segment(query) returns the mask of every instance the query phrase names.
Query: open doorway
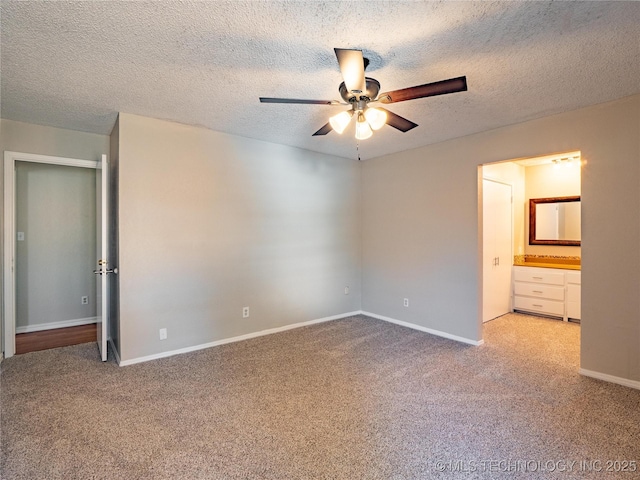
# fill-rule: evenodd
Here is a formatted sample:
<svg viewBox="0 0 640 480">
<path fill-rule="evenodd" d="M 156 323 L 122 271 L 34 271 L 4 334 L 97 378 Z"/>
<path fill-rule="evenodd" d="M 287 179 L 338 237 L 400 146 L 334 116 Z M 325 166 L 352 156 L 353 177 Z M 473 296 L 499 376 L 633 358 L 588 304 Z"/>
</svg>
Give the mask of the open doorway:
<svg viewBox="0 0 640 480">
<path fill-rule="evenodd" d="M 484 322 L 514 311 L 580 323 L 581 249 L 580 202 L 580 152 L 569 152 L 541 157 L 514 160 L 483 165 L 480 169 L 482 187 L 483 275 L 482 317 Z M 536 235 L 536 207 L 541 203 L 555 214 L 543 221 L 541 210 L 537 216 L 538 231 Z M 511 199 L 505 191 L 511 188 Z M 504 230 L 510 223 L 511 229 Z"/>
<path fill-rule="evenodd" d="M 17 337 L 28 336 L 37 344 L 54 347 L 63 345 L 96 340 L 96 325 L 101 323 L 100 298 L 93 269 L 98 241 L 96 237 L 97 226 L 101 223 L 98 200 L 101 163 L 89 161 L 5 151 L 5 227 L 4 288 L 5 297 L 4 314 L 4 358 L 27 351 L 17 349 Z"/>
<path fill-rule="evenodd" d="M 95 169 L 42 163 L 16 161 L 15 166 L 15 223 L 16 233 L 15 256 L 15 314 L 16 354 L 86 342 L 94 340 L 96 319 L 95 276 L 92 272 L 96 246 Z"/>
</svg>

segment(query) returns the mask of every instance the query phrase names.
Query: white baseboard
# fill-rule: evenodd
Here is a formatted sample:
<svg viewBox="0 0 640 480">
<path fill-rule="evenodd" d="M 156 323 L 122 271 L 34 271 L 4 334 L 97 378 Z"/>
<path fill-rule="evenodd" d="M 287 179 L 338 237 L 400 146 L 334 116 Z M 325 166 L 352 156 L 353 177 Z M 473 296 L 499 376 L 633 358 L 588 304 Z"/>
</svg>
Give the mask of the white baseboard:
<svg viewBox="0 0 640 480">
<path fill-rule="evenodd" d="M 121 362 L 120 359 L 118 352 L 113 341 L 111 337 L 110 338 L 109 336 L 108 341 L 111 347 L 111 349 L 113 353 L 117 364 L 120 365 Z"/>
<path fill-rule="evenodd" d="M 580 374 L 589 377 L 613 383 L 640 390 L 640 381 L 633 380 L 598 372 L 580 368 L 579 371 Z"/>
<path fill-rule="evenodd" d="M 370 312 L 362 311 L 361 314 L 409 328 L 445 338 L 474 346 L 479 346 L 483 344 L 484 340 L 477 341 L 451 334 L 441 331 L 425 327 L 407 322 L 376 314 Z"/>
<path fill-rule="evenodd" d="M 241 341 L 294 329 L 319 323 L 345 318 L 351 316 L 357 315 L 363 313 L 360 311 L 356 311 L 293 324 L 292 324 L 229 338 L 207 343 L 165 352 L 136 358 L 128 360 L 123 360 L 117 359 L 120 366 L 126 366 L 181 354 L 209 348 L 222 345 Z"/>
<path fill-rule="evenodd" d="M 28 333 L 47 330 L 92 324 L 95 324 L 97 321 L 97 317 L 87 317 L 89 318 L 84 318 L 39 324 L 23 326 L 16 327 L 15 334 Z"/>
</svg>

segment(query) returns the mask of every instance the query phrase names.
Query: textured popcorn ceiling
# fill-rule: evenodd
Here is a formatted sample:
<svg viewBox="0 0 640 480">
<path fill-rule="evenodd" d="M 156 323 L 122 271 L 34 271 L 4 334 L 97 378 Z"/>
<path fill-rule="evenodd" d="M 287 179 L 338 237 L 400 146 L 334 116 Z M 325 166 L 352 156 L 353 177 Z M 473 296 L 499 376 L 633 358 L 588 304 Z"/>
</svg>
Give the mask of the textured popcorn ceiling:
<svg viewBox="0 0 640 480">
<path fill-rule="evenodd" d="M 362 158 L 370 158 L 622 97 L 640 92 L 640 2 L 318 2 L 260 2 L 256 1 L 204 2 L 155 1 L 151 2 L 17 2 L 1 0 L 1 118 L 109 135 L 118 111 L 203 126 L 220 131 L 355 159 L 357 146 L 351 130 L 341 136 L 333 132 L 323 138 L 311 136 L 339 106 L 259 104 L 258 96 L 328 99 L 339 99 L 337 88 L 342 80 L 332 48 L 362 48 L 371 62 L 366 74 L 379 80 L 384 92 L 466 74 L 470 91 L 389 105 L 390 109 L 420 125 L 406 134 L 387 126 L 359 144 Z"/>
</svg>

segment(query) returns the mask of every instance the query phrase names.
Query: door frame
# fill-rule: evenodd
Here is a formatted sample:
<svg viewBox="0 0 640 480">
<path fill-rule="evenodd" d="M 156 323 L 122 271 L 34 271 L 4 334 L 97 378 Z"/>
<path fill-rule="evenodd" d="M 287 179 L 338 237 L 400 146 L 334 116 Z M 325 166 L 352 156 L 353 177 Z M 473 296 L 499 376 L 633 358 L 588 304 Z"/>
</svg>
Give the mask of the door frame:
<svg viewBox="0 0 640 480">
<path fill-rule="evenodd" d="M 9 358 L 15 354 L 15 304 L 16 298 L 14 258 L 15 260 L 15 239 L 16 235 L 15 214 L 15 196 L 16 192 L 15 183 L 15 165 L 17 161 L 97 169 L 100 165 L 100 161 L 93 161 L 45 155 L 5 151 L 4 156 L 4 233 L 3 276 L 3 293 L 4 303 L 3 314 L 4 320 L 3 324 L 4 358 Z"/>
</svg>

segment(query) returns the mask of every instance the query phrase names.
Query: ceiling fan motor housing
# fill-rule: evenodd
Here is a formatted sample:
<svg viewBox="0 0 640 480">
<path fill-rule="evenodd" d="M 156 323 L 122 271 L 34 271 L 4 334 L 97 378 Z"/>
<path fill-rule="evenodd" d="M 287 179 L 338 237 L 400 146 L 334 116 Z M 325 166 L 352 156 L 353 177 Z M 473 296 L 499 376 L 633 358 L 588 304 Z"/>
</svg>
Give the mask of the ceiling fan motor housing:
<svg viewBox="0 0 640 480">
<path fill-rule="evenodd" d="M 339 90 L 341 96 L 346 102 L 355 103 L 359 101 L 359 100 L 367 102 L 375 99 L 379 93 L 380 87 L 380 83 L 376 79 L 365 77 L 365 89 L 363 92 L 353 91 L 348 91 L 344 82 L 340 83 Z"/>
</svg>

